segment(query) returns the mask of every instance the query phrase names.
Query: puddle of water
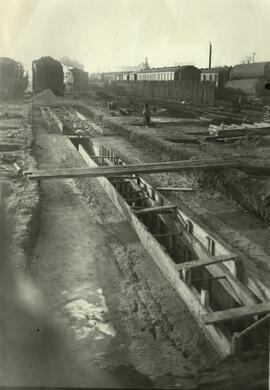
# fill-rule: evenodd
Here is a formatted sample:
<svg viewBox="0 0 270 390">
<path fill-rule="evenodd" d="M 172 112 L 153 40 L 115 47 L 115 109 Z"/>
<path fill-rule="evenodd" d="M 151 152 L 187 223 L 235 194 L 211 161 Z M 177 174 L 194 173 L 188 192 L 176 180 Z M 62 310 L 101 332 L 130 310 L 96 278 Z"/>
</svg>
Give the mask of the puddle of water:
<svg viewBox="0 0 270 390">
<path fill-rule="evenodd" d="M 102 290 L 98 288 L 99 298 L 99 303 L 97 304 L 90 303 L 83 299 L 77 299 L 70 302 L 65 305 L 65 307 L 71 318 L 76 319 L 76 325 L 73 325 L 76 340 L 80 340 L 86 338 L 90 333 L 94 331 L 99 333 L 95 337 L 96 341 L 104 338 L 104 336 L 114 337 L 116 333 L 112 325 L 106 321 L 105 313 L 108 311 L 104 297 L 100 294 L 102 294 Z"/>
<path fill-rule="evenodd" d="M 87 337 L 93 330 L 92 328 L 85 326 L 82 327 L 78 329 L 77 330 L 76 326 L 72 326 L 73 330 L 74 328 L 75 338 L 77 340 L 81 340 Z"/>
</svg>

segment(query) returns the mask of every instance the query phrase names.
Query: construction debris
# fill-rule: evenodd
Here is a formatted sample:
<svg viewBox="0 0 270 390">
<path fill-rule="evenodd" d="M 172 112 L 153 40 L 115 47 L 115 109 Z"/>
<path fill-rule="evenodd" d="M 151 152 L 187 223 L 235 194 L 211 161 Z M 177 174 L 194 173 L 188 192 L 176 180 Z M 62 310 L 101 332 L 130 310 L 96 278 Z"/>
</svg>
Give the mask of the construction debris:
<svg viewBox="0 0 270 390">
<path fill-rule="evenodd" d="M 210 136 L 218 137 L 220 138 L 239 137 L 250 136 L 250 135 L 254 136 L 270 135 L 270 123 L 260 123 L 248 124 L 244 123 L 240 125 L 235 124 L 229 125 L 222 124 L 218 126 L 216 125 L 209 125 L 208 131 Z"/>
<path fill-rule="evenodd" d="M 129 109 L 126 109 L 120 108 L 119 111 L 120 114 L 124 116 L 129 116 L 131 113 Z"/>
<path fill-rule="evenodd" d="M 52 103 L 56 101 L 56 98 L 53 92 L 49 89 L 46 89 L 41 92 L 35 95 L 32 99 L 33 103 L 41 104 L 45 104 L 44 105 Z"/>
</svg>

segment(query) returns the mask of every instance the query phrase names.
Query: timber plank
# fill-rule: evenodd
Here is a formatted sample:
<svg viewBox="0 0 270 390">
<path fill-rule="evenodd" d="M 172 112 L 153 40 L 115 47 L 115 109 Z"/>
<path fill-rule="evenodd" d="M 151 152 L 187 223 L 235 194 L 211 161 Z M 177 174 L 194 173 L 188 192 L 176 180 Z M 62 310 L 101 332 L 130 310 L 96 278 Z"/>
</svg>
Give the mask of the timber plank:
<svg viewBox="0 0 270 390">
<path fill-rule="evenodd" d="M 156 187 L 156 190 L 160 191 L 171 192 L 182 192 L 180 191 L 186 192 L 184 191 L 189 192 L 194 191 L 194 189 L 190 187 Z"/>
<path fill-rule="evenodd" d="M 178 264 L 176 266 L 179 271 L 183 270 L 184 269 L 189 269 L 202 267 L 214 264 L 232 260 L 236 260 L 237 256 L 237 255 L 232 253 L 227 255 L 222 255 L 213 257 L 209 257 L 211 258 L 205 260 L 200 259 L 187 262 Z"/>
<path fill-rule="evenodd" d="M 218 322 L 231 321 L 238 320 L 243 318 L 255 316 L 261 314 L 270 313 L 270 301 L 265 303 L 260 303 L 255 305 L 251 305 L 219 311 L 214 312 L 205 314 L 201 317 L 206 325 L 220 323 Z"/>
<path fill-rule="evenodd" d="M 173 172 L 198 169 L 207 170 L 230 168 L 238 168 L 242 165 L 239 162 L 223 161 L 205 163 L 204 161 L 195 162 L 187 161 L 176 161 L 172 162 L 158 163 L 149 164 L 129 165 L 96 167 L 94 168 L 66 168 L 38 170 L 30 172 L 27 172 L 29 180 L 49 179 L 79 177 L 106 177 L 114 175 L 122 175 L 138 173 L 150 173 Z"/>
<path fill-rule="evenodd" d="M 177 209 L 177 206 L 160 206 L 158 207 L 151 207 L 142 209 L 134 212 L 137 215 L 147 214 L 154 213 L 161 213 L 166 212 Z"/>
</svg>

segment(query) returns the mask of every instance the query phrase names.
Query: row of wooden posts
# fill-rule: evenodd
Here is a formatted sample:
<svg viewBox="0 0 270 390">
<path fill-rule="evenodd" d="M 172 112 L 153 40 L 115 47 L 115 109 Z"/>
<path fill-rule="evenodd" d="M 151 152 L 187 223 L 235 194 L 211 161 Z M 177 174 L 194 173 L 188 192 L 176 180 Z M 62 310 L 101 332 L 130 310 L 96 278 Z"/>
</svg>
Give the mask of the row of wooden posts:
<svg viewBox="0 0 270 390">
<path fill-rule="evenodd" d="M 164 99 L 182 101 L 198 104 L 209 105 L 213 105 L 214 101 L 215 90 L 215 86 L 211 83 L 207 81 L 147 81 L 125 82 L 122 81 L 117 84 L 122 86 L 125 90 L 132 94 L 146 97 Z"/>
</svg>

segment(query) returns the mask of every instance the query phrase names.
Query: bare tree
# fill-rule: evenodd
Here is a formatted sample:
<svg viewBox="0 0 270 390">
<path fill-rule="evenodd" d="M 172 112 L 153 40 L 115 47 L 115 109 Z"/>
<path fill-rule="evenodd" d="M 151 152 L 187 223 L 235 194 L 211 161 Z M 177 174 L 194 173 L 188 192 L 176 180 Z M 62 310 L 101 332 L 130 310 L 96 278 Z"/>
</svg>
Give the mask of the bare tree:
<svg viewBox="0 0 270 390">
<path fill-rule="evenodd" d="M 150 69 L 150 66 L 148 61 L 148 57 L 146 57 L 145 60 L 145 62 L 141 62 L 143 63 L 139 64 L 139 68 L 142 70 L 146 70 Z"/>
<path fill-rule="evenodd" d="M 254 63 L 255 61 L 255 57 L 256 53 L 254 52 L 253 51 L 252 55 L 248 55 L 241 60 L 242 65 L 243 64 L 247 64 Z"/>
</svg>

